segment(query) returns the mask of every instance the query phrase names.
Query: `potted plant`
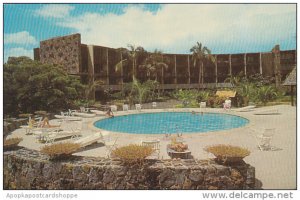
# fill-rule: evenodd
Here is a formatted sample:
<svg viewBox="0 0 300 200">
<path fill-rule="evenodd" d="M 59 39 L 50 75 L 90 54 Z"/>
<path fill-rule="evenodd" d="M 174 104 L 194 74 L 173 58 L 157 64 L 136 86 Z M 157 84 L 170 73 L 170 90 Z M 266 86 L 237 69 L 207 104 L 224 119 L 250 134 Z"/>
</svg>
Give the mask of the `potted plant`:
<svg viewBox="0 0 300 200">
<path fill-rule="evenodd" d="M 183 143 L 184 142 L 179 142 L 176 137 L 172 137 L 171 139 L 171 143 L 167 145 L 167 149 L 168 155 L 172 158 L 189 158 L 191 154 L 191 153 L 188 149 L 188 145 Z"/>
</svg>

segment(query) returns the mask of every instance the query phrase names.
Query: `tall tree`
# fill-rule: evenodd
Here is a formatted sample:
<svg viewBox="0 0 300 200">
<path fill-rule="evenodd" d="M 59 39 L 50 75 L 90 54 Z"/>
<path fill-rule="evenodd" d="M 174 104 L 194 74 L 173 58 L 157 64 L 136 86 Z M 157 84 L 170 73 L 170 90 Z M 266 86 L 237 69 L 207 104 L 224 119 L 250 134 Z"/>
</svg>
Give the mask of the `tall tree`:
<svg viewBox="0 0 300 200">
<path fill-rule="evenodd" d="M 7 63 L 5 63 L 3 71 L 4 73 L 4 114 L 10 115 L 27 112 L 31 113 L 37 110 L 44 110 L 53 112 L 68 108 L 73 105 L 74 101 L 84 95 L 84 87 L 80 82 L 79 78 L 74 76 L 68 75 L 61 67 L 48 64 L 43 64 L 26 57 L 10 57 Z"/>
<path fill-rule="evenodd" d="M 163 57 L 163 56 L 162 52 L 156 49 L 156 50 L 147 57 L 144 63 L 141 65 L 140 66 L 146 69 L 147 73 L 148 80 L 150 80 L 151 73 L 155 73 L 155 81 L 157 81 L 159 72 L 161 72 L 161 84 L 163 84 L 164 76 L 164 69 L 167 69 L 168 67 L 169 59 Z"/>
<path fill-rule="evenodd" d="M 199 77 L 198 81 L 199 87 L 200 87 L 201 83 L 203 87 L 203 78 L 204 66 L 203 68 L 204 63 L 211 62 L 215 63 L 215 58 L 211 55 L 211 51 L 206 46 L 202 46 L 202 44 L 198 42 L 197 43 L 197 44 L 193 46 L 190 50 L 190 51 L 192 54 L 193 65 L 194 67 L 198 66 L 199 68 Z"/>
<path fill-rule="evenodd" d="M 128 65 L 129 61 L 133 62 L 132 63 L 132 76 L 136 77 L 137 67 L 137 61 L 139 57 L 146 54 L 146 52 L 143 47 L 139 46 L 135 47 L 134 45 L 128 45 L 128 48 L 130 49 L 120 48 L 120 52 L 125 56 L 125 59 L 123 59 L 118 63 L 117 63 L 115 67 L 115 71 L 120 71 L 124 65 Z"/>
</svg>

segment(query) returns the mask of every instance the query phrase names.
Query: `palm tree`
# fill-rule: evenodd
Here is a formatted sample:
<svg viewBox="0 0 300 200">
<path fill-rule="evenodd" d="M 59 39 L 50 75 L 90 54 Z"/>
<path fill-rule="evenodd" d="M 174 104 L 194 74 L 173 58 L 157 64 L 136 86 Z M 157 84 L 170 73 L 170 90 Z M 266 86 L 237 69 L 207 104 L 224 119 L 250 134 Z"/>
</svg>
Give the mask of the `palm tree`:
<svg viewBox="0 0 300 200">
<path fill-rule="evenodd" d="M 137 65 L 137 59 L 142 55 L 146 53 L 146 52 L 143 47 L 140 46 L 136 47 L 133 45 L 128 45 L 128 48 L 130 49 L 121 48 L 119 49 L 121 53 L 123 53 L 124 54 L 126 58 L 121 60 L 120 62 L 116 64 L 115 69 L 115 71 L 120 71 L 124 65 L 128 64 L 128 61 L 132 61 L 132 76 L 136 77 Z"/>
<path fill-rule="evenodd" d="M 197 43 L 197 44 L 190 49 L 190 51 L 192 54 L 193 65 L 195 68 L 198 64 L 199 68 L 199 80 L 198 78 L 199 88 L 201 83 L 203 87 L 203 63 L 208 61 L 215 62 L 215 58 L 211 55 L 211 51 L 205 46 L 202 47 L 202 44 L 198 42 Z"/>
<path fill-rule="evenodd" d="M 153 53 L 151 53 L 149 57 L 147 57 L 144 63 L 145 64 L 139 65 L 142 67 L 146 69 L 147 73 L 148 80 L 150 79 L 151 73 L 155 72 L 155 81 L 157 81 L 159 71 L 161 71 L 162 78 L 161 83 L 162 85 L 163 83 L 164 68 L 165 69 L 169 68 L 168 67 L 169 60 L 165 58 L 164 60 L 162 52 L 156 49 L 155 50 Z"/>
</svg>

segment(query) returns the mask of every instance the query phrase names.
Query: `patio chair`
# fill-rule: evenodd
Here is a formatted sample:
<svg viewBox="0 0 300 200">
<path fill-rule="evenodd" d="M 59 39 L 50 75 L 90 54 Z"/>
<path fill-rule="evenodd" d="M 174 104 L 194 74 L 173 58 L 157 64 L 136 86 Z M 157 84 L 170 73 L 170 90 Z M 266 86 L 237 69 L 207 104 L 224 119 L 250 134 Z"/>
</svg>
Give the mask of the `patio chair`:
<svg viewBox="0 0 300 200">
<path fill-rule="evenodd" d="M 152 107 L 154 110 L 157 106 L 157 102 L 152 102 Z"/>
<path fill-rule="evenodd" d="M 112 151 L 117 148 L 117 143 L 118 137 L 117 137 L 113 139 L 110 137 L 103 137 L 104 143 L 106 150 L 106 157 L 108 157 L 109 158 L 111 154 Z"/>
<path fill-rule="evenodd" d="M 140 104 L 135 104 L 135 106 L 136 110 L 141 111 L 142 107 L 142 105 Z"/>
<path fill-rule="evenodd" d="M 80 112 L 85 113 L 86 111 L 85 107 L 81 106 L 80 108 Z"/>
<path fill-rule="evenodd" d="M 56 140 L 69 138 L 74 139 L 79 138 L 77 137 L 81 136 L 81 130 L 79 129 L 74 129 L 72 130 L 67 130 L 59 131 L 61 130 L 56 130 L 52 132 L 42 135 L 41 140 L 45 142 L 46 144 L 49 143 L 54 143 L 55 141 Z"/>
<path fill-rule="evenodd" d="M 252 134 L 251 135 L 255 138 L 257 145 L 258 149 L 262 151 L 267 150 L 271 150 L 271 140 L 273 137 L 275 133 L 275 129 L 274 128 L 270 128 L 260 129 L 254 128 L 254 126 L 250 126 L 249 129 Z"/>
<path fill-rule="evenodd" d="M 256 135 L 258 146 L 258 147 L 261 151 L 270 150 L 272 149 L 271 144 L 271 140 L 273 137 L 275 133 L 275 129 L 273 128 L 267 128 L 269 129 L 264 129 L 263 133 L 258 135 Z"/>
<path fill-rule="evenodd" d="M 102 132 L 99 132 L 89 135 L 86 136 L 74 141 L 74 143 L 79 144 L 81 148 L 85 148 L 85 147 L 98 142 L 104 142 L 104 134 Z"/>
<path fill-rule="evenodd" d="M 129 109 L 128 104 L 123 104 L 123 111 L 128 111 Z"/>
<path fill-rule="evenodd" d="M 157 157 L 157 159 L 159 159 L 160 151 L 160 140 L 153 140 L 149 141 L 141 141 L 141 145 L 143 146 L 147 146 L 151 147 L 154 151 L 152 155 L 158 156 Z"/>
<path fill-rule="evenodd" d="M 206 108 L 206 102 L 200 102 L 199 105 L 200 103 L 200 108 Z"/>
</svg>

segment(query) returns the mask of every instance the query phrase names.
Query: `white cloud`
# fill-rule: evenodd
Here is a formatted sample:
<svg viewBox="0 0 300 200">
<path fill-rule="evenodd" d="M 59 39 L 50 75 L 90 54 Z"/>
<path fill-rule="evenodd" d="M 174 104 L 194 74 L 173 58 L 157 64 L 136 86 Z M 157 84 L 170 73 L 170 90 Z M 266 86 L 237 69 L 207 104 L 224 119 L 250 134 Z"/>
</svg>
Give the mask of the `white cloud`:
<svg viewBox="0 0 300 200">
<path fill-rule="evenodd" d="M 4 61 L 7 62 L 9 56 L 10 57 L 14 57 L 25 56 L 29 57 L 33 59 L 33 51 L 32 49 L 28 49 L 30 50 L 20 47 L 17 47 L 13 48 L 9 48 L 4 50 Z"/>
<path fill-rule="evenodd" d="M 37 44 L 37 41 L 34 36 L 30 35 L 30 33 L 26 31 L 23 31 L 21 32 L 7 34 L 4 34 L 4 43 L 7 44 L 22 44 L 26 45 L 33 44 L 33 45 Z"/>
<path fill-rule="evenodd" d="M 38 15 L 44 17 L 61 18 L 68 17 L 70 13 L 74 8 L 74 7 L 69 5 L 63 4 L 57 5 L 59 4 L 47 4 L 49 5 L 45 5 L 35 12 Z"/>
<path fill-rule="evenodd" d="M 209 47 L 213 53 L 227 53 L 257 51 L 270 51 L 275 44 L 286 41 L 291 40 L 295 43 L 296 37 L 296 5 L 277 4 L 213 4 L 167 4 L 155 13 L 145 10 L 141 7 L 129 6 L 122 15 L 109 14 L 103 15 L 96 13 L 85 13 L 81 16 L 64 18 L 66 19 L 57 23 L 61 26 L 71 28 L 82 34 L 82 42 L 88 44 L 92 44 L 113 47 L 125 47 L 129 44 L 141 45 L 148 50 L 152 50 L 156 48 L 172 53 L 188 53 L 190 48 L 198 41 Z"/>
</svg>

